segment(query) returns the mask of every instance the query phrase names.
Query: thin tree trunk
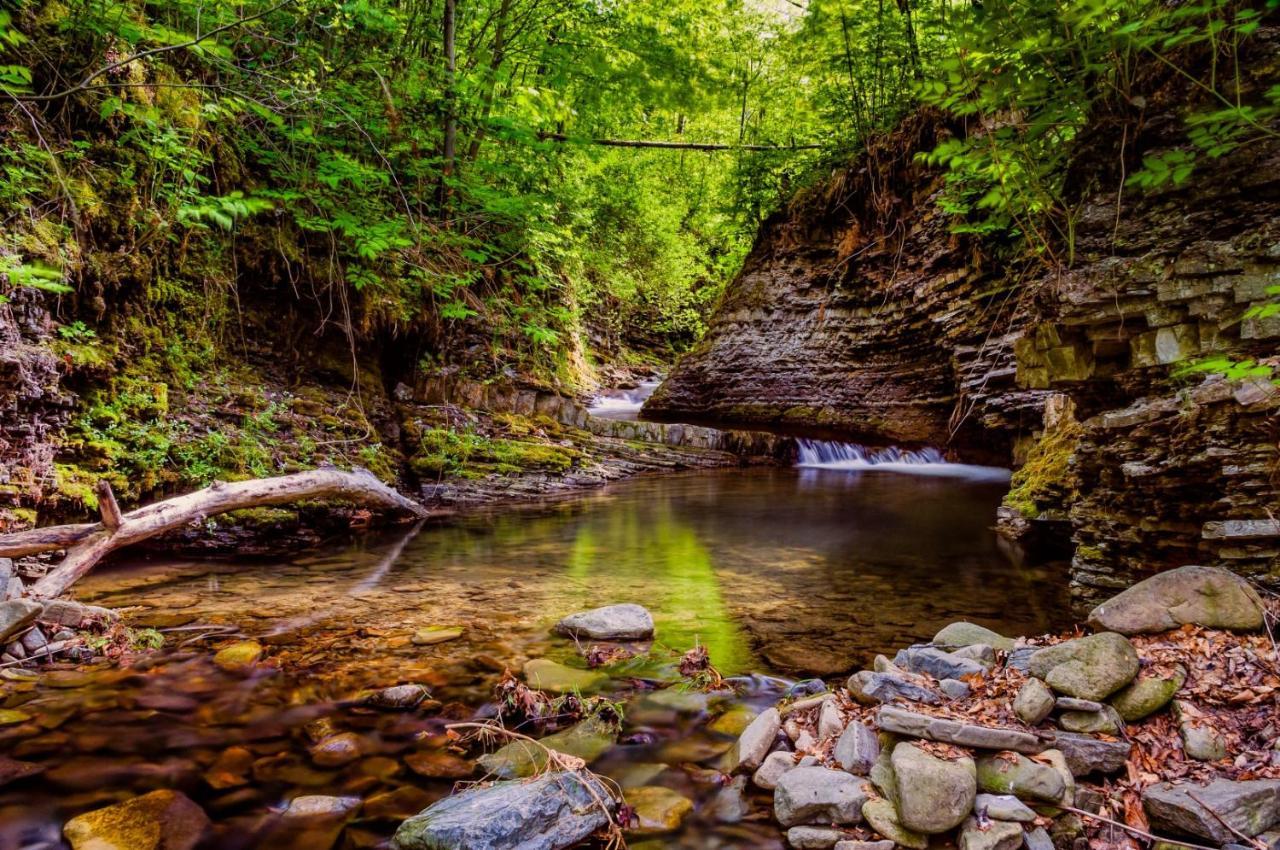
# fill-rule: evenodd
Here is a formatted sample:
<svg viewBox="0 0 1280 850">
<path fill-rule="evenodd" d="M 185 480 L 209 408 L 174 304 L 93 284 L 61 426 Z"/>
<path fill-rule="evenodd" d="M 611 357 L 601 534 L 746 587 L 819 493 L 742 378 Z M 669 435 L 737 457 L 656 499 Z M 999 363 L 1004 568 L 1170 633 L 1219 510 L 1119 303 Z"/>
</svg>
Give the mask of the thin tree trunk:
<svg viewBox="0 0 1280 850">
<path fill-rule="evenodd" d="M 443 47 L 445 63 L 445 120 L 443 150 L 443 166 L 440 193 L 442 219 L 447 219 L 450 193 L 449 182 L 454 174 L 456 162 L 457 112 L 455 33 L 456 19 L 456 0 L 444 0 L 443 27 Z"/>
<path fill-rule="evenodd" d="M 466 162 L 473 162 L 477 159 L 485 133 L 485 126 L 490 115 L 497 85 L 497 76 L 505 59 L 506 43 L 506 31 L 513 0 L 502 0 L 498 13 L 489 69 L 489 75 L 473 137 L 470 143 L 466 158 Z"/>
<path fill-rule="evenodd" d="M 923 74 L 920 53 L 912 16 L 911 0 L 898 0 L 899 8 L 903 16 L 911 63 L 914 78 L 918 81 L 923 79 Z"/>
</svg>

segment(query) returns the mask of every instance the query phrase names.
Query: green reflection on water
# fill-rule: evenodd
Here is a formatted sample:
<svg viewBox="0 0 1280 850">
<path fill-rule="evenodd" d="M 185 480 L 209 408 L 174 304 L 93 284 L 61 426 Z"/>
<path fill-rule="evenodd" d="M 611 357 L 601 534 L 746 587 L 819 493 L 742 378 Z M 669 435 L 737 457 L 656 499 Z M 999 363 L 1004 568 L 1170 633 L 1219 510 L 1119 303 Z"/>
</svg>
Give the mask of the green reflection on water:
<svg viewBox="0 0 1280 850">
<path fill-rule="evenodd" d="M 728 612 L 711 554 L 690 526 L 680 520 L 667 501 L 646 504 L 631 502 L 623 508 L 590 517 L 578 526 L 568 554 L 567 573 L 578 590 L 581 607 L 631 600 L 645 606 L 654 614 L 658 642 L 681 651 L 698 644 L 706 646 L 714 665 L 724 674 L 746 673 L 755 662 L 747 636 Z M 629 599 L 613 598 L 619 588 L 625 588 L 633 594 Z"/>
</svg>

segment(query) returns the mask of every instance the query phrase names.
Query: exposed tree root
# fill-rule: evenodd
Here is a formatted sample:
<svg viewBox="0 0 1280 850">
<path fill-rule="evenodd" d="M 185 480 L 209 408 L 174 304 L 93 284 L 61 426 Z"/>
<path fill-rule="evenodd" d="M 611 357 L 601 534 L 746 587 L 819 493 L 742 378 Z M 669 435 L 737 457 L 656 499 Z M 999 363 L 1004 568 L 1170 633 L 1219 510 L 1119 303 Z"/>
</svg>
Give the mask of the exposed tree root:
<svg viewBox="0 0 1280 850">
<path fill-rule="evenodd" d="M 217 482 L 201 490 L 156 503 L 121 514 L 108 485 L 98 493 L 104 516 L 101 522 L 41 528 L 0 537 L 0 557 L 15 557 L 66 548 L 66 557 L 30 588 L 29 595 L 41 598 L 57 598 L 111 552 L 197 520 L 234 510 L 319 498 L 337 498 L 402 511 L 421 518 L 428 514 L 425 508 L 386 485 L 369 472 L 359 468 L 349 472 L 333 469 L 320 469 L 275 477 L 230 483 Z"/>
</svg>

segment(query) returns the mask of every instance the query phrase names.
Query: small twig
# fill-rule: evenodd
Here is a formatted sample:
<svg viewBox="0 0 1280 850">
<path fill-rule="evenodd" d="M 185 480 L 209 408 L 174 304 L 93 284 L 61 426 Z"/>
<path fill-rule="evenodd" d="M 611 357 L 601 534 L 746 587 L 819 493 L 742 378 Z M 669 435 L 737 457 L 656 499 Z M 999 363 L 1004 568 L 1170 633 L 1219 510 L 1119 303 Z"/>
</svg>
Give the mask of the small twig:
<svg viewBox="0 0 1280 850">
<path fill-rule="evenodd" d="M 1155 842 L 1163 842 L 1189 848 L 1193 850 L 1220 850 L 1218 848 L 1155 835 L 1151 833 L 1110 818 L 1060 803 L 1055 803 L 1053 807 L 1074 813 L 1082 817 L 1102 822 L 1121 829 L 1139 837 Z"/>
<path fill-rule="evenodd" d="M 1188 791 L 1188 796 L 1197 803 L 1209 814 L 1224 827 L 1248 845 L 1258 848 L 1258 850 L 1266 850 L 1266 846 L 1260 842 L 1256 841 L 1250 836 L 1246 835 L 1226 821 L 1216 812 L 1193 792 Z"/>
</svg>

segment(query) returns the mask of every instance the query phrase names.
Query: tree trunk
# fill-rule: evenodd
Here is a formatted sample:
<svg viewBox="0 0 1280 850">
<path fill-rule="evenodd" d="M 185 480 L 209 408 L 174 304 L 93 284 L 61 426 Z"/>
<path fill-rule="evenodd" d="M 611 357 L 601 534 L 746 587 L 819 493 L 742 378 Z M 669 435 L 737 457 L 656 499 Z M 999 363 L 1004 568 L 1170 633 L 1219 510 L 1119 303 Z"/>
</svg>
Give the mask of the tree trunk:
<svg viewBox="0 0 1280 850">
<path fill-rule="evenodd" d="M 13 557 L 66 548 L 65 558 L 32 586 L 29 594 L 40 598 L 57 598 L 110 552 L 204 518 L 234 510 L 319 498 L 339 498 L 405 512 L 421 518 L 427 515 L 426 509 L 392 489 L 366 470 L 320 469 L 288 475 L 230 483 L 216 482 L 207 488 L 120 514 L 108 487 L 102 522 L 36 529 L 0 537 L 0 557 Z"/>
<path fill-rule="evenodd" d="M 485 127 L 491 112 L 496 90 L 498 73 L 505 59 L 506 47 L 506 31 L 513 0 L 502 0 L 498 13 L 488 73 L 488 80 L 483 96 L 475 131 L 470 143 L 466 158 L 466 162 L 474 162 L 478 157 L 485 132 Z"/>
<path fill-rule="evenodd" d="M 449 182 L 454 174 L 456 159 L 457 111 L 455 34 L 456 16 L 456 0 L 444 0 L 443 27 L 443 47 L 445 63 L 445 120 L 443 150 L 443 165 L 440 192 L 442 218 L 447 218 L 450 191 Z"/>
</svg>

